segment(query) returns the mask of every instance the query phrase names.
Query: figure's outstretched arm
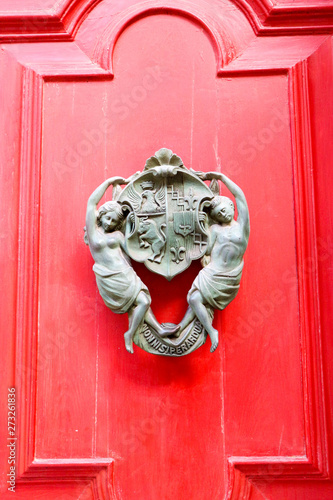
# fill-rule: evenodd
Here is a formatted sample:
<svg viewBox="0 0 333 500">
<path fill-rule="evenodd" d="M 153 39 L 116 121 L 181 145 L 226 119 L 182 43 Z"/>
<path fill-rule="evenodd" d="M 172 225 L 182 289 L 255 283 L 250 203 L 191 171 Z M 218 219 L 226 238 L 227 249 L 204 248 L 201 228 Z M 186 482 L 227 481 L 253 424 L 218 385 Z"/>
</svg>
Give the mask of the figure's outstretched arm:
<svg viewBox="0 0 333 500">
<path fill-rule="evenodd" d="M 231 180 L 225 175 L 221 173 L 215 172 L 195 172 L 203 180 L 212 180 L 214 179 L 219 180 L 225 184 L 225 185 L 233 195 L 235 197 L 237 208 L 238 214 L 238 218 L 237 220 L 242 227 L 245 234 L 248 238 L 250 230 L 249 212 L 245 196 L 241 188 Z"/>
<path fill-rule="evenodd" d="M 244 194 L 241 188 L 232 181 L 224 174 L 220 174 L 221 178 L 220 179 L 234 196 L 236 201 L 238 216 L 237 220 L 243 228 L 248 237 L 250 231 L 249 212 L 247 202 Z"/>
<path fill-rule="evenodd" d="M 97 206 L 101 199 L 105 193 L 109 186 L 114 185 L 121 184 L 125 184 L 126 180 L 121 177 L 112 177 L 103 182 L 100 186 L 98 186 L 88 199 L 86 217 L 86 227 L 88 238 L 91 238 L 96 230 Z"/>
</svg>

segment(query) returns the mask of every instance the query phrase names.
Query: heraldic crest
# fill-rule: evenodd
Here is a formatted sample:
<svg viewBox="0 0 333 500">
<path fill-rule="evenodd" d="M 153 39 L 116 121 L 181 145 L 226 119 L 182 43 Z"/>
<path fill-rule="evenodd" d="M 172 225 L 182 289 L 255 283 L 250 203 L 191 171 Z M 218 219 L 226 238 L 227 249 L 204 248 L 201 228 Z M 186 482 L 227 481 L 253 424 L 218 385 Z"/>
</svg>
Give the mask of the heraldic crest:
<svg viewBox="0 0 333 500">
<path fill-rule="evenodd" d="M 191 353 L 205 342 L 208 334 L 211 340 L 211 353 L 218 346 L 218 331 L 212 327 L 214 309 L 224 309 L 235 297 L 238 291 L 243 267 L 243 258 L 249 238 L 249 213 L 244 193 L 237 185 L 223 174 L 216 172 L 197 172 L 184 166 L 181 158 L 168 149 L 162 148 L 146 161 L 144 169 L 128 178 L 113 177 L 103 182 L 89 197 L 86 216 L 85 241 L 89 246 L 95 262 L 93 267 L 98 288 L 106 306 L 116 313 L 128 313 L 129 327 L 124 335 L 126 349 L 133 354 L 133 342 L 150 353 L 168 356 L 181 356 Z M 170 280 L 190 266 L 192 260 L 200 259 L 204 267 L 195 279 L 187 296 L 189 306 L 183 319 L 178 325 L 170 323 L 160 324 L 153 314 L 149 290 L 136 273 L 131 265 L 131 259 L 145 264 L 148 269 Z M 219 180 L 224 184 L 235 198 L 238 216 L 236 221 L 234 204 L 230 198 L 219 195 Z M 112 200 L 97 208 L 102 197 L 112 184 Z M 209 186 L 205 184 L 207 180 L 211 181 Z"/>
</svg>

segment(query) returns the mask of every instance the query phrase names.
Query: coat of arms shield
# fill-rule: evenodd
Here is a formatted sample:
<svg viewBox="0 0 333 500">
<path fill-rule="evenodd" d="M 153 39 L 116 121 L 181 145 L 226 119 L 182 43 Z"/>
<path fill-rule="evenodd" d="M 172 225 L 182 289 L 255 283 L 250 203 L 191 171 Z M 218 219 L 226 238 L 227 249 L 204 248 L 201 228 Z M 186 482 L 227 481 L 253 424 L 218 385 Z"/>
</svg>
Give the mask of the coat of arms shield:
<svg viewBox="0 0 333 500">
<path fill-rule="evenodd" d="M 128 255 L 135 261 L 144 262 L 147 268 L 156 273 L 164 276 L 169 280 L 189 267 L 193 259 L 199 259 L 204 255 L 207 245 L 207 236 L 204 225 L 205 213 L 201 210 L 207 200 L 212 199 L 212 194 L 208 186 L 189 171 L 182 163 L 181 159 L 177 155 L 167 156 L 169 150 L 165 150 L 165 159 L 163 155 L 164 151 L 160 150 L 160 159 L 155 156 L 147 161 L 144 171 L 123 189 L 118 201 L 127 206 L 130 213 L 127 219 L 125 235 Z"/>
</svg>

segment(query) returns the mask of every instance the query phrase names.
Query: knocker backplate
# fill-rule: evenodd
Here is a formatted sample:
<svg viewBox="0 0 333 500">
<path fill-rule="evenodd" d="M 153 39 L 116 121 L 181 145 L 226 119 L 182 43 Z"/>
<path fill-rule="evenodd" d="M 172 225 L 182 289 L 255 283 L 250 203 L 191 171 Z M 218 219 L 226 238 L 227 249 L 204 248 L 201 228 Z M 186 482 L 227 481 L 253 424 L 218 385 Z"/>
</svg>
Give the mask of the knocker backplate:
<svg viewBox="0 0 333 500">
<path fill-rule="evenodd" d="M 117 313 L 128 313 L 129 327 L 124 336 L 126 349 L 133 354 L 133 342 L 148 352 L 165 356 L 181 356 L 191 353 L 205 342 L 208 334 L 211 341 L 211 353 L 218 347 L 218 332 L 212 325 L 215 309 L 223 309 L 237 296 L 243 267 L 243 256 L 246 249 L 249 235 L 249 219 L 246 199 L 241 189 L 223 174 L 216 172 L 205 173 L 187 169 L 180 158 L 169 149 L 163 148 L 148 159 L 142 172 L 138 171 L 129 178 L 115 177 L 106 180 L 93 192 L 88 201 L 86 223 L 86 239 L 95 261 L 94 270 L 99 291 L 107 307 Z M 131 259 L 144 263 L 148 269 L 170 280 L 190 266 L 191 261 L 204 257 L 202 269 L 197 276 L 187 294 L 188 308 L 181 322 L 177 325 L 170 323 L 159 324 L 151 308 L 150 292 L 131 266 Z M 218 181 L 222 181 L 236 199 L 239 219 L 234 219 L 235 209 L 233 201 L 229 197 L 219 195 Z M 112 184 L 112 200 L 97 208 L 100 200 Z M 205 180 L 212 181 L 209 187 L 205 184 Z"/>
</svg>

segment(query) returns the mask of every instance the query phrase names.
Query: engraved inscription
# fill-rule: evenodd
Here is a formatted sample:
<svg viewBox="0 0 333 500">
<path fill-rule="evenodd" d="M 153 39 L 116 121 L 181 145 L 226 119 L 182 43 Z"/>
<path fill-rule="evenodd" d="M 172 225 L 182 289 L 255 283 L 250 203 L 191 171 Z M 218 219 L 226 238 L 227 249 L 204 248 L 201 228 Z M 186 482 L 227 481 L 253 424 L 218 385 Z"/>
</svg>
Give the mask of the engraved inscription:
<svg viewBox="0 0 333 500">
<path fill-rule="evenodd" d="M 148 325 L 144 324 L 142 328 L 142 332 L 146 341 L 148 342 L 150 346 L 161 354 L 171 355 L 178 356 L 182 355 L 191 349 L 196 343 L 200 337 L 203 332 L 203 328 L 199 321 L 196 321 L 194 327 L 189 336 L 186 340 L 179 345 L 166 345 L 162 339 L 158 339 L 151 330 Z"/>
</svg>

